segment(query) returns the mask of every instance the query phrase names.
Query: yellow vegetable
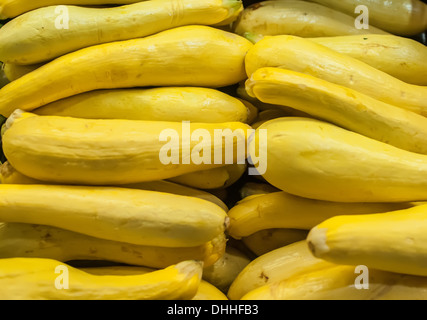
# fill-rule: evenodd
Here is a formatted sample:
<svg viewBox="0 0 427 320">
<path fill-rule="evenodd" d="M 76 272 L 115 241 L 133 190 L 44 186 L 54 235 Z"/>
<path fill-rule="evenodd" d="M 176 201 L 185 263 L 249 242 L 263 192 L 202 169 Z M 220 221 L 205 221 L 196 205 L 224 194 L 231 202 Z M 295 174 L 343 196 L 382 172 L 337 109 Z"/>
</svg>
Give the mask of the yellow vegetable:
<svg viewBox="0 0 427 320">
<path fill-rule="evenodd" d="M 427 118 L 423 116 L 410 111 L 375 99 L 352 89 L 339 85 L 302 73 L 284 69 L 267 67 L 256 70 L 246 84 L 247 92 L 264 102 L 291 107 L 342 127 L 369 137 L 412 152 L 427 154 Z"/>
<path fill-rule="evenodd" d="M 205 267 L 209 267 L 221 258 L 225 254 L 226 240 L 225 234 L 221 234 L 210 241 L 198 246 L 188 247 L 169 247 L 137 245 L 113 240 L 107 240 L 60 228 L 45 225 L 24 223 L 0 223 L 0 259 L 17 257 L 48 258 L 64 262 L 77 260 L 96 261 L 103 261 L 155 268 L 162 268 L 186 260 L 196 260 L 203 261 Z"/>
<path fill-rule="evenodd" d="M 227 294 L 230 300 L 240 300 L 244 295 L 253 290 L 268 284 L 291 278 L 292 276 L 308 272 L 314 270 L 321 270 L 334 265 L 321 259 L 315 258 L 308 249 L 306 241 L 303 240 L 269 252 L 251 261 L 238 275 L 231 285 Z"/>
<path fill-rule="evenodd" d="M 151 1 L 143 1 L 124 6 L 105 8 L 89 8 L 78 6 L 48 6 L 33 10 L 9 21 L 0 30 L 0 61 L 10 63 L 27 65 L 45 62 L 81 49 L 101 44 L 145 37 L 166 30 L 189 25 L 220 25 L 230 20 L 234 20 L 243 8 L 241 0 L 180 0 L 179 2 L 168 0 L 153 0 Z"/>
<path fill-rule="evenodd" d="M 220 206 L 223 210 L 228 211 L 228 207 L 221 199 L 209 192 L 185 186 L 168 181 L 159 180 L 153 181 L 122 185 L 118 187 L 147 190 L 169 193 L 186 196 L 194 197 L 207 200 Z M 0 167 L 0 184 L 47 184 L 46 182 L 30 178 L 22 174 L 12 167 L 8 161 L 5 161 Z"/>
<path fill-rule="evenodd" d="M 371 268 L 399 273 L 427 276 L 427 205 L 424 204 L 410 208 L 393 212 L 381 213 L 359 216 L 341 216 L 328 219 L 320 223 L 310 230 L 307 239 L 310 249 L 316 257 L 340 264 L 365 265 Z"/>
<path fill-rule="evenodd" d="M 215 123 L 191 123 L 185 128 L 182 123 L 157 121 L 80 119 L 68 117 L 48 116 L 39 116 L 18 112 L 8 119 L 2 140 L 4 153 L 12 166 L 21 173 L 34 179 L 62 184 L 113 185 L 126 184 L 166 179 L 192 172 L 224 166 L 225 164 L 215 164 L 216 156 L 227 155 L 235 163 L 246 157 L 246 151 L 239 146 L 245 147 L 249 126 L 239 122 Z M 197 129 L 209 135 L 199 141 L 189 141 L 191 135 L 197 133 Z M 225 143 L 221 140 L 221 134 L 213 134 L 216 132 L 222 133 Z M 215 135 L 220 137 L 215 140 Z"/>
<path fill-rule="evenodd" d="M 425 63 L 427 59 L 427 47 L 419 42 L 409 38 L 392 35 L 386 35 L 370 34 L 368 35 L 354 35 L 348 36 L 326 37 L 311 38 L 310 40 L 332 49 L 336 51 L 350 56 L 366 63 L 405 82 L 413 84 L 427 86 L 427 64 Z"/>
<path fill-rule="evenodd" d="M 241 101 L 246 107 L 248 112 L 247 119 L 246 123 L 250 124 L 257 118 L 259 110 L 258 112 L 258 109 L 252 103 L 246 100 L 242 99 L 238 97 L 237 99 Z"/>
<path fill-rule="evenodd" d="M 118 119 L 164 121 L 184 121 L 214 123 L 219 122 L 247 122 L 249 111 L 243 103 L 235 98 L 215 89 L 196 87 L 159 87 L 161 88 L 134 89 L 98 90 L 80 94 L 51 103 L 33 111 L 39 115 L 51 115 L 93 119 Z"/>
<path fill-rule="evenodd" d="M 369 22 L 371 25 L 396 34 L 409 36 L 411 35 L 415 35 L 424 31 L 427 29 L 427 5 L 419 0 L 394 0 L 390 1 L 376 0 L 362 1 L 364 0 L 309 0 L 354 16 L 355 8 L 359 5 L 365 5 L 369 11 Z"/>
<path fill-rule="evenodd" d="M 265 36 L 253 46 L 246 56 L 246 70 L 249 78 L 256 70 L 265 67 L 277 67 L 307 74 L 354 90 L 376 99 L 427 116 L 427 86 L 420 86 L 406 83 L 359 60 L 345 54 L 340 53 L 320 44 L 305 38 L 287 35 Z"/>
<path fill-rule="evenodd" d="M 232 185 L 236 182 L 242 177 L 246 170 L 247 166 L 246 164 L 234 164 L 207 170 L 198 171 L 175 177 L 168 179 L 169 181 L 187 186 L 198 189 L 206 189 L 206 190 L 222 188 L 226 188 Z"/>
<path fill-rule="evenodd" d="M 110 267 L 90 267 L 80 268 L 81 270 L 91 274 L 98 275 L 133 275 L 144 274 L 155 271 L 154 269 L 140 267 L 128 266 L 114 266 Z M 228 300 L 225 294 L 217 288 L 208 282 L 202 279 L 199 285 L 198 290 L 196 294 L 191 300 Z"/>
<path fill-rule="evenodd" d="M 225 211 L 211 202 L 193 197 L 183 196 L 160 192 L 132 189 L 108 187 L 91 187 L 48 185 L 0 185 L 0 221 L 48 225 L 104 239 L 125 242 L 139 245 L 173 247 L 194 247 L 210 241 L 225 231 L 228 225 L 228 218 Z"/>
<path fill-rule="evenodd" d="M 3 65 L 3 70 L 7 79 L 11 82 L 22 77 L 23 76 L 35 70 L 43 65 L 44 64 L 24 65 L 20 65 L 8 63 L 7 63 Z"/>
<path fill-rule="evenodd" d="M 376 270 L 369 269 L 369 280 L 367 289 L 355 287 L 356 278 L 359 274 L 355 270 L 355 266 L 336 266 L 328 268 L 298 275 L 282 281 L 263 286 L 252 291 L 243 296 L 241 300 L 427 300 L 427 277 L 420 277 L 402 274 L 392 273 Z"/>
<path fill-rule="evenodd" d="M 389 202 L 424 201 L 427 197 L 427 155 L 414 153 L 380 142 L 341 128 L 329 123 L 313 119 L 288 117 L 269 121 L 256 130 L 255 139 L 259 140 L 259 130 L 267 129 L 267 168 L 263 177 L 274 186 L 288 193 L 311 199 L 342 202 Z"/>
<path fill-rule="evenodd" d="M 236 95 L 240 98 L 245 100 L 249 102 L 253 105 L 260 111 L 262 111 L 272 109 L 280 109 L 280 106 L 272 105 L 264 103 L 259 100 L 255 98 L 250 96 L 247 92 L 245 86 L 246 78 L 245 81 L 240 81 L 236 90 Z"/>
<path fill-rule="evenodd" d="M 270 120 L 282 117 L 294 116 L 295 117 L 309 117 L 311 118 L 312 116 L 301 111 L 284 106 L 282 106 L 278 105 L 278 109 L 269 109 L 262 111 L 251 125 L 252 128 L 255 129 L 259 127 L 262 124 Z"/>
<path fill-rule="evenodd" d="M 299 241 L 305 240 L 309 230 L 296 229 L 288 228 L 272 228 L 258 231 L 246 237 L 244 237 L 240 240 L 257 256 L 260 256 L 274 250 Z"/>
<path fill-rule="evenodd" d="M 199 288 L 196 294 L 191 300 L 205 300 L 203 301 L 210 300 L 229 300 L 227 296 L 220 290 L 213 285 L 208 282 L 204 280 L 202 280 L 199 286 Z"/>
<path fill-rule="evenodd" d="M 280 1 L 261 1 L 245 8 L 233 25 L 234 32 L 245 37 L 254 42 L 267 35 L 292 35 L 304 37 L 334 36 L 371 33 L 386 34 L 387 32 L 374 27 L 370 26 L 369 30 L 363 29 L 357 29 L 355 26 L 355 17 L 353 13 L 349 15 L 325 6 L 319 4 L 296 0 L 284 0 Z"/>
<path fill-rule="evenodd" d="M 240 36 L 208 26 L 183 26 L 160 32 L 154 35 L 142 38 L 109 43 L 88 47 L 62 56 L 29 73 L 7 85 L 0 90 L 0 114 L 8 117 L 19 105 L 20 109 L 29 111 L 55 101 L 81 93 L 101 89 L 108 89 L 138 87 L 172 86 L 221 87 L 232 85 L 246 79 L 244 64 L 244 58 L 252 43 Z"/>
<path fill-rule="evenodd" d="M 223 255 L 213 264 L 204 268 L 203 273 L 203 279 L 207 281 L 223 292 L 227 292 L 231 284 L 240 272 L 250 263 L 251 259 L 243 252 L 231 246 L 227 246 Z"/>
<path fill-rule="evenodd" d="M 324 220 L 337 215 L 345 215 L 366 214 L 404 209 L 414 206 L 409 203 L 342 203 L 338 202 L 314 200 L 300 197 L 284 192 L 274 192 L 247 199 L 239 202 L 229 210 L 228 215 L 230 219 L 230 226 L 228 230 L 229 235 L 237 239 L 249 236 L 261 230 L 276 228 L 291 228 L 308 230 Z"/>
<path fill-rule="evenodd" d="M 202 274 L 202 264 L 197 261 L 184 261 L 166 268 L 141 275 L 127 276 L 121 276 L 93 275 L 58 261 L 50 259 L 32 258 L 12 258 L 8 259 L 0 259 L 0 299 L 5 300 L 178 300 L 184 300 L 193 298 L 197 292 Z M 70 281 L 67 281 L 68 289 L 58 289 L 58 282 L 67 275 Z"/>
<path fill-rule="evenodd" d="M 44 184 L 45 182 L 28 177 L 22 174 L 12 167 L 8 161 L 7 161 L 0 165 L 0 183 L 3 184 Z"/>
<path fill-rule="evenodd" d="M 21 0 L 0 0 L 0 19 L 4 19 L 13 18 L 26 12 L 36 9 L 48 6 L 61 5 L 79 5 L 83 6 L 96 5 L 117 4 L 118 5 L 136 3 L 142 0 L 39 0 L 35 1 Z"/>
</svg>

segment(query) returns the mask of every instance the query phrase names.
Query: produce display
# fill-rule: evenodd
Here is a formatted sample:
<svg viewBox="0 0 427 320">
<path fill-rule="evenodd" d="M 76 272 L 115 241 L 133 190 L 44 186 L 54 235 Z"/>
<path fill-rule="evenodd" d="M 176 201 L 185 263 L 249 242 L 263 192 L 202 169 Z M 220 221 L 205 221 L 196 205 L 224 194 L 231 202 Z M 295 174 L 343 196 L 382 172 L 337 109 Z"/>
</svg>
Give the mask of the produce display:
<svg viewBox="0 0 427 320">
<path fill-rule="evenodd" d="M 200 300 L 219 301 L 302 300 L 427 300 L 427 4 L 420 0 L 271 0 L 267 1 L 217 0 L 0 0 L 0 300 Z"/>
</svg>

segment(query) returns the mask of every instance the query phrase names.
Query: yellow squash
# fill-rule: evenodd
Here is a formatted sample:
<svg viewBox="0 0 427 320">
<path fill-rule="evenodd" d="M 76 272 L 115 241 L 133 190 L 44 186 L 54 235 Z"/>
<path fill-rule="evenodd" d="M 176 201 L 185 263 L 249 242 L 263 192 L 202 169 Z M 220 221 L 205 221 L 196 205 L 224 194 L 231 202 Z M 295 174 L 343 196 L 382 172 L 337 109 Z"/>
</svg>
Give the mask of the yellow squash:
<svg viewBox="0 0 427 320">
<path fill-rule="evenodd" d="M 154 35 L 142 38 L 108 43 L 85 48 L 62 56 L 25 75 L 9 84 L 0 90 L 0 114 L 7 117 L 17 108 L 29 111 L 58 100 L 82 93 L 99 89 L 108 89 L 138 87 L 172 86 L 221 87 L 232 85 L 246 79 L 244 64 L 244 58 L 252 43 L 240 36 L 208 26 L 184 26 L 160 32 Z"/>
<path fill-rule="evenodd" d="M 427 59 L 427 47 L 421 43 L 412 39 L 400 36 L 390 35 L 368 34 L 370 35 L 354 35 L 348 36 L 326 37 L 310 38 L 310 40 L 332 49 L 343 54 L 345 54 L 369 64 L 373 67 L 391 75 L 396 78 L 408 83 L 425 86 L 427 85 L 427 64 L 425 63 Z"/>
<path fill-rule="evenodd" d="M 290 108 L 285 106 L 282 106 L 278 105 L 278 109 L 270 109 L 262 111 L 258 114 L 258 116 L 255 120 L 251 125 L 251 127 L 255 129 L 265 122 L 273 119 L 283 117 L 292 116 L 311 117 L 310 115 L 295 109 Z"/>
<path fill-rule="evenodd" d="M 203 279 L 207 281 L 226 294 L 231 284 L 240 272 L 249 264 L 251 260 L 245 253 L 238 249 L 229 245 L 228 245 L 225 250 L 224 254 L 213 264 L 204 268 L 203 273 Z"/>
<path fill-rule="evenodd" d="M 12 258 L 8 259 L 0 259 L 0 299 L 5 300 L 178 300 L 185 300 L 192 299 L 197 293 L 202 274 L 202 264 L 197 261 L 184 261 L 163 269 L 140 275 L 130 275 L 126 276 L 116 275 L 94 275 L 52 259 L 30 258 Z"/>
<path fill-rule="evenodd" d="M 105 120 L 50 116 L 37 116 L 32 114 L 18 112 L 8 119 L 2 139 L 4 152 L 8 161 L 17 171 L 31 178 L 61 184 L 110 185 L 126 184 L 166 179 L 192 172 L 224 166 L 221 156 L 227 156 L 235 163 L 246 158 L 246 144 L 249 126 L 239 122 L 213 123 L 189 123 L 185 126 L 178 122 L 123 120 L 109 119 Z M 199 138 L 199 133 L 204 135 Z"/>
<path fill-rule="evenodd" d="M 198 171 L 175 177 L 168 179 L 169 181 L 187 186 L 198 189 L 203 189 L 207 190 L 223 188 L 227 188 L 237 182 L 243 175 L 247 169 L 247 165 L 244 163 L 242 164 L 238 164 L 226 165 L 222 167 L 206 170 Z"/>
<path fill-rule="evenodd" d="M 191 300 L 200 300 L 204 301 L 213 300 L 229 300 L 227 296 L 220 290 L 205 280 L 201 279 L 203 280 L 200 282 L 198 290 L 196 294 Z"/>
<path fill-rule="evenodd" d="M 239 300 L 247 293 L 257 288 L 289 278 L 295 275 L 315 270 L 320 270 L 335 265 L 321 259 L 315 258 L 308 249 L 306 241 L 302 240 L 267 253 L 253 260 L 240 272 L 231 285 L 227 294 L 230 300 Z"/>
<path fill-rule="evenodd" d="M 243 296 L 241 300 L 427 300 L 427 277 L 414 276 L 369 269 L 365 285 L 368 285 L 366 290 L 362 287 L 356 287 L 354 283 L 360 284 L 356 278 L 359 276 L 355 266 L 339 266 L 318 270 L 294 276 L 288 279 L 274 283 L 255 289 Z"/>
<path fill-rule="evenodd" d="M 28 177 L 22 174 L 12 167 L 8 161 L 6 161 L 0 165 L 0 183 L 3 184 L 45 184 L 45 182 Z"/>
<path fill-rule="evenodd" d="M 48 225 L 104 239 L 131 243 L 141 245 L 171 247 L 192 247 L 201 245 L 213 239 L 224 232 L 228 225 L 228 218 L 225 211 L 215 204 L 208 201 L 196 198 L 152 191 L 123 188 L 107 187 L 93 187 L 46 185 L 0 185 L 0 221 Z"/>
<path fill-rule="evenodd" d="M 118 5 L 129 4 L 139 2 L 142 0 L 39 0 L 35 1 L 21 0 L 0 0 L 0 19 L 14 18 L 26 12 L 36 9 L 48 6 L 69 5 L 78 5 L 83 6 L 96 5 L 100 6 L 109 4 L 113 5 L 114 4 Z"/>
<path fill-rule="evenodd" d="M 427 86 L 420 86 L 406 83 L 357 59 L 302 37 L 287 35 L 265 36 L 253 46 L 246 56 L 246 69 L 249 79 L 256 70 L 265 67 L 277 67 L 307 74 L 354 90 L 376 99 L 427 116 Z"/>
<path fill-rule="evenodd" d="M 359 216 L 343 216 L 333 217 L 322 222 L 310 230 L 307 239 L 310 250 L 315 256 L 338 264 L 365 265 L 371 268 L 399 273 L 427 276 L 427 204 L 393 212 L 381 213 Z"/>
<path fill-rule="evenodd" d="M 144 274 L 155 271 L 155 269 L 141 267 L 127 266 L 109 266 L 105 267 L 85 267 L 80 269 L 85 272 L 96 275 L 123 275 L 121 276 Z M 196 294 L 191 300 L 228 300 L 225 294 L 217 288 L 205 280 L 201 279 L 198 290 Z"/>
<path fill-rule="evenodd" d="M 5 63 L 2 68 L 6 77 L 9 81 L 10 82 L 14 81 L 31 72 L 42 66 L 44 64 L 24 65 L 20 65 L 8 63 Z"/>
<path fill-rule="evenodd" d="M 246 84 L 248 93 L 264 102 L 291 107 L 342 127 L 369 137 L 412 152 L 427 154 L 427 118 L 422 115 L 378 100 L 352 89 L 339 85 L 302 73 L 279 68 L 268 67 L 256 70 Z"/>
<path fill-rule="evenodd" d="M 78 6 L 48 6 L 33 10 L 9 21 L 0 30 L 0 61 L 10 63 L 27 65 L 45 62 L 81 49 L 101 44 L 132 39 L 142 38 L 166 30 L 188 25 L 220 25 L 236 18 L 243 7 L 241 0 L 178 0 L 153 0 L 151 1 L 143 1 L 124 6 L 104 8 L 90 8 Z"/>
<path fill-rule="evenodd" d="M 114 263 L 157 268 L 162 268 L 186 260 L 196 260 L 203 261 L 205 268 L 214 264 L 224 255 L 226 246 L 226 238 L 223 233 L 210 241 L 198 246 L 188 247 L 169 247 L 137 245 L 120 241 L 103 239 L 64 229 L 46 225 L 23 223 L 0 223 L 0 259 L 17 257 L 54 259 L 63 262 L 80 260 L 93 261 L 109 261 Z"/>
<path fill-rule="evenodd" d="M 274 192 L 249 199 L 244 199 L 231 208 L 228 213 L 230 220 L 230 226 L 228 230 L 229 235 L 237 239 L 249 236 L 261 230 L 276 228 L 291 228 L 308 230 L 328 218 L 339 215 L 344 215 L 367 214 L 381 212 L 385 212 L 412 207 L 413 205 L 409 203 L 344 203 L 329 201 L 314 200 L 300 197 L 284 192 Z"/>
<path fill-rule="evenodd" d="M 357 29 L 355 26 L 355 18 L 353 14 L 349 15 L 322 5 L 305 1 L 293 0 L 283 0 L 279 1 L 261 1 L 246 7 L 233 24 L 233 30 L 238 34 L 246 37 L 254 42 L 267 35 L 282 35 L 286 34 L 304 37 L 334 36 L 371 33 L 385 34 L 387 33 L 377 28 L 370 26 L 369 30 L 363 29 Z"/>
<path fill-rule="evenodd" d="M 159 180 L 157 181 L 151 181 L 132 184 L 122 185 L 118 186 L 120 187 L 138 189 L 155 191 L 169 193 L 186 196 L 199 198 L 214 203 L 227 212 L 229 210 L 227 206 L 224 202 L 224 200 L 210 192 L 190 187 L 169 181 L 163 180 Z"/>
<path fill-rule="evenodd" d="M 97 90 L 80 94 L 51 103 L 33 111 L 39 115 L 51 115 L 93 119 L 119 119 L 165 121 L 184 121 L 214 123 L 219 122 L 248 122 L 249 109 L 241 101 L 221 91 L 209 88 L 193 87 L 158 87 L 160 88 L 136 89 Z"/>
<path fill-rule="evenodd" d="M 427 155 L 413 153 L 341 128 L 329 123 L 313 119 L 288 117 L 269 121 L 256 130 L 255 139 L 259 141 L 259 130 L 267 128 L 267 134 L 266 171 L 263 177 L 274 186 L 286 192 L 306 198 L 330 201 L 345 202 L 388 202 L 425 201 L 427 197 Z"/>
<path fill-rule="evenodd" d="M 275 110 L 280 109 L 280 106 L 272 105 L 264 103 L 259 100 L 255 98 L 250 96 L 247 92 L 245 86 L 246 79 L 243 81 L 239 82 L 237 87 L 236 90 L 236 96 L 244 100 L 249 102 L 254 106 L 256 107 L 259 112 L 266 110 L 275 109 Z"/>
<path fill-rule="evenodd" d="M 123 185 L 119 185 L 119 187 L 147 190 L 169 193 L 186 196 L 194 197 L 207 200 L 220 206 L 223 210 L 228 211 L 228 207 L 221 199 L 209 192 L 193 188 L 168 181 L 162 180 L 156 180 L 158 181 L 153 181 L 130 184 Z M 8 161 L 5 161 L 0 167 L 0 184 L 47 184 L 46 182 L 30 178 L 22 174 L 12 167 Z"/>
<path fill-rule="evenodd" d="M 370 29 L 375 26 L 392 33 L 406 36 L 415 35 L 424 31 L 427 29 L 427 5 L 419 0 L 394 0 L 390 1 L 376 0 L 371 0 L 367 1 L 361 0 L 309 0 L 334 9 L 350 15 L 354 15 L 354 11 L 358 5 L 364 5 L 368 8 Z"/>
<path fill-rule="evenodd" d="M 288 245 L 300 241 L 305 240 L 308 233 L 308 230 L 286 228 L 272 228 L 258 231 L 246 237 L 243 237 L 241 241 L 257 256 L 260 256 L 274 250 Z"/>
<path fill-rule="evenodd" d="M 247 121 L 245 121 L 249 124 L 253 123 L 253 122 L 256 118 L 258 116 L 258 112 L 259 112 L 258 108 L 248 101 L 240 98 L 241 97 L 237 97 L 238 100 L 244 104 L 247 109 Z"/>
</svg>

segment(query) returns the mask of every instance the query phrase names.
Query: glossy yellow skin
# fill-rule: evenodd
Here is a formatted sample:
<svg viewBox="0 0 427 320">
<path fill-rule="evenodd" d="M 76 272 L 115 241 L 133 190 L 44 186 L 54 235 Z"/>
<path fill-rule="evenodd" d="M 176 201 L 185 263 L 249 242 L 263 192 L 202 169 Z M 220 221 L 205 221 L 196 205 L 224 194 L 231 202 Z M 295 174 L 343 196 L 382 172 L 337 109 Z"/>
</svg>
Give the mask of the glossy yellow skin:
<svg viewBox="0 0 427 320">
<path fill-rule="evenodd" d="M 342 203 L 338 202 L 314 200 L 297 196 L 284 192 L 273 192 L 248 199 L 244 199 L 231 208 L 228 213 L 230 220 L 230 226 L 228 230 L 229 235 L 237 239 L 249 236 L 261 230 L 276 228 L 310 229 L 324 220 L 337 215 L 343 215 L 366 214 L 404 209 L 413 206 L 411 203 Z"/>
<path fill-rule="evenodd" d="M 139 245 L 173 247 L 192 247 L 201 245 L 213 239 L 224 232 L 228 224 L 228 218 L 225 211 L 211 202 L 193 197 L 183 196 L 160 192 L 125 188 L 107 187 L 92 187 L 49 185 L 0 185 L 0 220 L 4 222 L 13 222 L 48 225 L 104 239 L 125 242 Z"/>
<path fill-rule="evenodd" d="M 107 185 L 118 185 L 166 179 L 192 172 L 225 166 L 225 164 L 215 164 L 214 155 L 233 151 L 233 159 L 234 163 L 246 156 L 237 152 L 238 143 L 246 144 L 249 126 L 239 122 L 215 123 L 189 123 L 188 136 L 198 129 L 205 129 L 211 138 L 200 141 L 188 141 L 190 153 L 197 144 L 201 153 L 203 149 L 211 150 L 211 159 L 207 158 L 200 164 L 194 163 L 191 158 L 188 164 L 181 159 L 187 143 L 181 141 L 187 135 L 182 123 L 176 122 L 125 120 L 109 119 L 105 120 L 50 116 L 28 116 L 28 112 L 9 118 L 2 139 L 4 152 L 11 165 L 21 173 L 34 179 L 62 184 Z M 164 159 L 167 150 L 174 148 L 179 154 L 179 164 L 167 163 L 168 159 Z M 226 143 L 214 138 L 215 130 L 227 130 L 223 132 L 228 141 L 234 136 L 233 142 Z M 159 141 L 162 136 L 166 141 Z"/>
<path fill-rule="evenodd" d="M 98 90 L 80 94 L 51 103 L 33 111 L 39 115 L 53 115 L 92 119 L 118 119 L 164 121 L 184 121 L 214 123 L 227 122 L 248 122 L 249 111 L 243 103 L 235 98 L 218 90 L 198 87 L 159 87 L 161 88 Z"/>
<path fill-rule="evenodd" d="M 403 150 L 338 127 L 329 123 L 313 119 L 288 117 L 272 120 L 259 127 L 255 134 L 255 139 L 259 139 L 259 130 L 267 128 L 267 169 L 263 177 L 274 186 L 286 192 L 306 198 L 330 201 L 345 202 L 390 202 L 423 201 L 427 198 L 427 156 Z"/>
<path fill-rule="evenodd" d="M 226 188 L 232 185 L 236 182 L 242 177 L 245 172 L 247 168 L 247 164 L 233 164 L 217 168 L 207 170 L 199 171 L 175 177 L 168 179 L 170 181 L 197 189 L 212 190 L 210 189 Z"/>
<path fill-rule="evenodd" d="M 314 3 L 296 0 L 283 0 L 281 1 L 261 1 L 250 6 L 244 9 L 242 13 L 233 25 L 233 30 L 238 34 L 246 37 L 252 41 L 255 42 L 264 36 L 273 35 L 293 35 L 303 37 L 314 37 L 335 36 L 371 33 L 386 34 L 386 32 L 371 26 L 369 30 L 355 28 L 355 18 L 354 14 L 348 15 L 328 7 Z"/>
<path fill-rule="evenodd" d="M 308 249 L 307 243 L 303 240 L 269 252 L 251 261 L 239 274 L 233 282 L 230 287 L 227 295 L 230 300 L 240 300 L 244 295 L 253 290 L 268 284 L 291 278 L 293 276 L 315 270 L 320 270 L 335 265 L 321 259 L 315 258 Z"/>
<path fill-rule="evenodd" d="M 225 250 L 224 254 L 213 264 L 204 268 L 203 273 L 203 279 L 214 285 L 218 289 L 225 293 L 227 292 L 231 284 L 240 272 L 250 263 L 251 259 L 243 252 L 238 249 L 228 245 Z"/>
<path fill-rule="evenodd" d="M 340 264 L 348 264 L 355 265 L 362 264 L 375 269 L 422 276 L 427 276 L 427 205 L 425 204 L 398 211 L 378 214 L 334 217 L 322 222 L 310 230 L 307 239 L 311 251 L 317 257 Z"/>
<path fill-rule="evenodd" d="M 409 38 L 391 35 L 368 34 L 370 35 L 354 35 L 348 36 L 326 37 L 310 38 L 310 40 L 330 48 L 338 52 L 345 54 L 362 61 L 405 82 L 417 85 L 427 86 L 427 66 L 425 62 L 427 59 L 427 47 L 419 42 Z"/>
<path fill-rule="evenodd" d="M 288 279 L 260 287 L 246 294 L 241 300 L 427 300 L 427 277 L 414 276 L 405 274 L 391 273 L 378 270 L 369 269 L 369 289 L 356 289 L 355 284 L 356 277 L 360 274 L 355 273 L 355 266 L 344 266 L 340 265 L 320 270 L 317 270 L 294 276 Z"/>
<path fill-rule="evenodd" d="M 185 300 L 193 298 L 197 292 L 202 274 L 202 264 L 197 261 L 184 261 L 163 269 L 140 275 L 130 275 L 126 276 L 114 275 L 94 275 L 52 259 L 30 258 L 12 258 L 8 259 L 0 259 L 0 299 L 5 300 L 178 300 Z M 58 290 L 55 285 L 55 281 L 60 274 L 54 272 L 58 266 L 64 266 L 68 268 L 69 282 L 69 289 Z"/>
<path fill-rule="evenodd" d="M 122 185 L 118 187 L 147 190 L 169 193 L 186 196 L 194 197 L 206 200 L 216 204 L 224 210 L 228 212 L 228 207 L 221 199 L 209 192 L 193 188 L 168 181 L 162 180 L 153 181 Z M 0 167 L 0 184 L 47 184 L 46 182 L 30 178 L 22 174 L 12 167 L 8 161 L 5 161 Z"/>
<path fill-rule="evenodd" d="M 266 67 L 257 70 L 246 83 L 247 92 L 264 102 L 291 107 L 349 130 L 412 152 L 427 154 L 427 118 L 413 112 L 378 100 L 352 89 L 323 80 L 304 73 L 278 68 Z"/>
<path fill-rule="evenodd" d="M 277 36 L 267 36 L 256 43 L 246 56 L 246 69 L 249 79 L 256 70 L 265 67 L 277 67 L 307 74 L 341 86 L 347 87 L 376 99 L 427 116 L 427 86 L 420 86 L 406 83 L 355 58 L 338 52 L 305 38 L 287 35 L 279 35 Z"/>
<path fill-rule="evenodd" d="M 240 0 L 181 0 L 177 1 L 163 0 L 156 0 L 152 1 L 143 1 L 125 6 L 106 8 L 91 8 L 76 6 L 66 6 L 69 18 L 69 25 L 65 28 L 57 27 L 57 20 L 63 15 L 63 11 L 57 11 L 58 6 L 43 7 L 24 14 L 10 21 L 0 31 L 0 61 L 25 65 L 46 62 L 71 52 L 100 44 L 146 37 L 162 31 L 188 25 L 212 25 L 221 24 L 232 17 L 236 18 L 239 12 L 244 9 Z"/>
<path fill-rule="evenodd" d="M 288 228 L 271 228 L 258 231 L 246 237 L 242 237 L 242 241 L 255 255 L 260 256 L 274 250 L 288 245 L 300 241 L 305 240 L 309 230 L 296 229 Z"/>
<path fill-rule="evenodd" d="M 83 6 L 96 5 L 119 4 L 119 5 L 139 2 L 142 0 L 40 0 L 36 1 L 20 0 L 0 0 L 0 19 L 14 18 L 26 12 L 36 9 L 48 6 L 57 5 L 79 5 Z"/>
<path fill-rule="evenodd" d="M 154 269 L 141 267 L 127 266 L 116 266 L 112 267 L 88 267 L 82 268 L 80 269 L 90 274 L 101 275 L 131 275 L 144 274 L 155 271 Z M 196 294 L 191 300 L 228 300 L 227 296 L 221 291 L 217 288 L 205 280 L 201 279 L 198 290 Z"/>
<path fill-rule="evenodd" d="M 373 0 L 309 0 L 337 10 L 341 11 L 350 15 L 354 15 L 355 8 L 359 5 L 364 5 L 368 7 L 369 11 L 369 20 L 370 24 L 377 27 L 395 34 L 408 36 L 415 35 L 424 31 L 427 29 L 427 5 L 421 1 L 417 0 L 395 0 L 391 1 Z"/>
<path fill-rule="evenodd" d="M 205 267 L 211 266 L 225 254 L 226 238 L 223 233 L 202 245 L 191 247 L 169 247 L 137 245 L 113 240 L 107 240 L 60 228 L 44 225 L 24 223 L 0 223 L 0 258 L 26 257 L 55 259 L 64 262 L 75 260 L 108 261 L 125 264 L 155 268 L 162 268 L 186 260 L 196 260 L 203 261 Z"/>
<path fill-rule="evenodd" d="M 229 86 L 246 79 L 244 64 L 244 58 L 247 52 L 252 46 L 251 42 L 240 36 L 208 26 L 184 26 L 164 31 L 144 38 L 108 43 L 89 47 L 67 54 L 56 59 L 12 82 L 0 90 L 0 114 L 7 117 L 18 107 L 23 110 L 30 111 L 52 102 L 78 94 L 99 89 L 110 89 L 136 87 L 177 86 L 190 86 L 215 88 Z"/>
</svg>

